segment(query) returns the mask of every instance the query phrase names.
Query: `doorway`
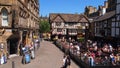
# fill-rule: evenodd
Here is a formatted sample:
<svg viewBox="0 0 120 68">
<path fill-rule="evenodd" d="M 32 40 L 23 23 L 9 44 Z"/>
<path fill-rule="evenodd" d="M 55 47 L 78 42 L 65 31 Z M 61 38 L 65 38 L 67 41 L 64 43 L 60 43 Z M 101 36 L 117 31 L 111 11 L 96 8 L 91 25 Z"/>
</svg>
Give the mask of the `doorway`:
<svg viewBox="0 0 120 68">
<path fill-rule="evenodd" d="M 9 44 L 8 48 L 10 56 L 12 54 L 17 54 L 17 49 L 18 51 L 17 47 L 18 49 L 18 40 L 16 39 L 10 39 L 9 41 L 8 39 L 8 44 Z"/>
</svg>

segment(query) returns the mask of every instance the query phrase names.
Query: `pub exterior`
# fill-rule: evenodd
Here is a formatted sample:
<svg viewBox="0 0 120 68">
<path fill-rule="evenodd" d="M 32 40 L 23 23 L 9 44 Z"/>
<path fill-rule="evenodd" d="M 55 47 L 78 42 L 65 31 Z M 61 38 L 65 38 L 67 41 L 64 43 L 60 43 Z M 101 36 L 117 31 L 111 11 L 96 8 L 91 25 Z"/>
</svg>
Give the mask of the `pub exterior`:
<svg viewBox="0 0 120 68">
<path fill-rule="evenodd" d="M 87 17 L 85 15 L 81 14 L 72 14 L 58 13 L 59 14 L 55 13 L 51 13 L 49 19 L 49 20 L 51 27 L 51 31 L 52 29 L 51 34 L 52 38 L 56 38 L 54 37 L 57 36 L 59 37 L 56 37 L 60 39 L 64 37 L 66 39 L 72 39 L 76 40 L 78 35 L 79 34 L 83 35 L 85 39 L 85 36 L 86 34 L 89 34 L 89 30 L 86 29 L 89 29 L 89 21 Z M 90 35 L 86 35 L 88 36 Z M 87 30 L 87 33 L 86 32 Z"/>
<path fill-rule="evenodd" d="M 115 39 L 118 35 L 116 34 L 118 34 L 116 30 L 117 28 L 116 29 L 117 24 L 116 26 L 115 15 L 115 11 L 110 11 L 112 12 L 109 12 L 102 16 L 96 18 L 94 21 L 95 29 L 94 27 L 95 33 L 95 38 L 97 41 L 101 41 L 103 43 L 109 43 L 114 44 L 116 42 L 114 41 L 118 41 Z M 112 43 L 112 42 L 113 42 L 114 43 Z"/>
</svg>

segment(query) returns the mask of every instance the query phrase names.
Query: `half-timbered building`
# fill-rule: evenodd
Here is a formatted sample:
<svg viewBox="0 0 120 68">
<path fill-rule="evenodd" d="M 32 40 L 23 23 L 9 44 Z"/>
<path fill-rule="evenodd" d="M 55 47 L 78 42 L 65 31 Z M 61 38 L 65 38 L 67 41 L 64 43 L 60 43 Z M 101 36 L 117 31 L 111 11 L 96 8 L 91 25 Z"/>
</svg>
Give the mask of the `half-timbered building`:
<svg viewBox="0 0 120 68">
<path fill-rule="evenodd" d="M 77 39 L 77 35 L 81 33 L 83 35 L 85 35 L 85 32 L 86 28 L 89 28 L 89 22 L 86 16 L 81 14 L 65 14 L 61 13 L 55 14 L 56 13 L 51 13 L 50 16 L 49 20 L 50 19 L 51 28 L 52 32 L 51 31 L 52 35 L 53 36 L 57 35 L 59 39 L 60 38 L 63 37 L 63 36 L 68 39 L 69 38 L 71 37 L 73 39 Z"/>
</svg>

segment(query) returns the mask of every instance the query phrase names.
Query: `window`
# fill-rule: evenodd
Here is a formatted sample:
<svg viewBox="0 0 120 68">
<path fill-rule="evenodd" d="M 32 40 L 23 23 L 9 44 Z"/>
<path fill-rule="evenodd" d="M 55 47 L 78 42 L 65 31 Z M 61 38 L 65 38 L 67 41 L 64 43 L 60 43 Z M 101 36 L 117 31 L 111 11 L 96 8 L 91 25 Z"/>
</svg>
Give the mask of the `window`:
<svg viewBox="0 0 120 68">
<path fill-rule="evenodd" d="M 108 27 L 111 27 L 111 22 L 108 22 L 107 26 L 108 24 Z"/>
<path fill-rule="evenodd" d="M 119 36 L 119 28 L 116 28 L 116 36 Z"/>
<path fill-rule="evenodd" d="M 120 0 L 117 0 L 117 3 L 120 3 Z"/>
<path fill-rule="evenodd" d="M 115 22 L 112 22 L 112 27 L 115 27 Z"/>
<path fill-rule="evenodd" d="M 119 22 L 116 22 L 116 27 L 120 26 L 119 25 Z"/>
<path fill-rule="evenodd" d="M 115 37 L 115 28 L 112 28 L 111 36 Z"/>
<path fill-rule="evenodd" d="M 107 35 L 110 36 L 111 34 L 111 29 L 107 29 Z"/>
<path fill-rule="evenodd" d="M 120 8 L 119 10 L 120 5 L 117 5 L 117 14 L 119 14 L 120 12 Z"/>
<path fill-rule="evenodd" d="M 85 32 L 83 31 L 85 30 L 76 30 L 76 32 L 81 33 Z"/>
<path fill-rule="evenodd" d="M 119 16 L 117 14 L 116 18 L 117 16 L 117 20 L 119 20 Z"/>
<path fill-rule="evenodd" d="M 115 18 L 113 18 L 112 21 L 115 21 Z"/>
<path fill-rule="evenodd" d="M 95 26 L 98 27 L 99 25 L 98 21 L 97 23 L 96 21 Z"/>
<path fill-rule="evenodd" d="M 104 27 L 107 27 L 107 22 L 104 22 L 103 26 L 104 24 Z"/>
<path fill-rule="evenodd" d="M 62 30 L 63 29 L 59 28 L 58 27 L 57 32 L 62 32 Z"/>
<path fill-rule="evenodd" d="M 2 11 L 2 26 L 8 26 L 8 13 L 7 9 L 3 8 Z"/>
<path fill-rule="evenodd" d="M 61 24 L 61 22 L 56 22 L 56 26 L 60 26 Z"/>
<path fill-rule="evenodd" d="M 74 23 L 73 22 L 69 22 L 68 25 L 70 26 L 74 26 Z"/>
<path fill-rule="evenodd" d="M 99 22 L 99 27 L 102 28 L 102 22 Z"/>
<path fill-rule="evenodd" d="M 77 30 L 76 29 L 72 29 L 71 32 L 73 33 L 77 33 Z"/>
<path fill-rule="evenodd" d="M 118 22 L 118 27 L 120 27 L 120 22 Z"/>
<path fill-rule="evenodd" d="M 83 26 L 85 26 L 87 24 L 83 22 L 83 23 L 80 24 Z"/>
</svg>

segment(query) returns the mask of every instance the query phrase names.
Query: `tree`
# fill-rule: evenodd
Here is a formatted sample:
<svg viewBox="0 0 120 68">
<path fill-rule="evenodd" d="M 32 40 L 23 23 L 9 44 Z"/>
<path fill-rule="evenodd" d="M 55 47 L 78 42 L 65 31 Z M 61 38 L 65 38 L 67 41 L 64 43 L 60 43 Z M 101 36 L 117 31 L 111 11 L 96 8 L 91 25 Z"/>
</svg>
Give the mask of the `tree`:
<svg viewBox="0 0 120 68">
<path fill-rule="evenodd" d="M 40 24 L 40 33 L 45 33 L 50 32 L 50 25 L 48 21 L 41 21 Z"/>
</svg>

